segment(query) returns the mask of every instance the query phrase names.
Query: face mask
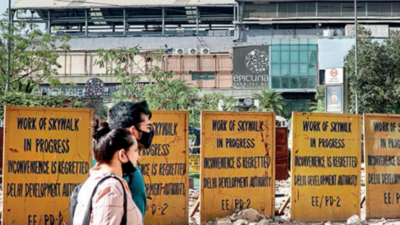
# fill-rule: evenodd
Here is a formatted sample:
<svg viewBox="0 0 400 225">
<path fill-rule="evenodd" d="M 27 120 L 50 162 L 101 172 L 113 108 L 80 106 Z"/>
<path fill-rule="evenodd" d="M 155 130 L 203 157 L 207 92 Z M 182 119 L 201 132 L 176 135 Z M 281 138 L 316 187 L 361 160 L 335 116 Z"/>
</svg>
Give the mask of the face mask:
<svg viewBox="0 0 400 225">
<path fill-rule="evenodd" d="M 148 149 L 151 145 L 154 134 L 154 131 L 152 130 L 151 129 L 149 133 L 148 133 L 138 129 L 138 130 L 142 132 L 142 136 L 140 140 L 136 140 L 140 143 L 146 148 L 144 149 Z"/>
<path fill-rule="evenodd" d="M 125 156 L 128 158 L 128 162 L 124 163 L 120 160 L 121 162 L 123 177 L 124 177 L 128 176 L 136 171 L 136 169 L 132 163 L 129 159 L 127 155 Z"/>
</svg>

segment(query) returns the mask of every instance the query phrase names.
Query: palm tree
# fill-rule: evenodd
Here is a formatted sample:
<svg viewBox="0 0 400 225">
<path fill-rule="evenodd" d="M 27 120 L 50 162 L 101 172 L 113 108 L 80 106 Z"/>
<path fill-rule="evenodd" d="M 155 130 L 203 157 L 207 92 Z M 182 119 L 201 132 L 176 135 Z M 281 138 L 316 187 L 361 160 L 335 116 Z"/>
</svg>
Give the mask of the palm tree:
<svg viewBox="0 0 400 225">
<path fill-rule="evenodd" d="M 268 112 L 275 112 L 276 114 L 277 115 L 285 117 L 287 115 L 287 111 L 285 107 L 287 103 L 287 100 L 282 97 L 281 93 L 277 92 L 274 90 L 261 90 L 263 91 L 259 94 L 253 94 L 253 98 L 256 100 L 259 100 L 259 107 L 257 111 Z"/>
<path fill-rule="evenodd" d="M 224 112 L 225 111 L 232 111 L 234 110 L 237 103 L 237 100 L 231 97 L 226 97 L 222 100 L 224 101 L 224 105 L 222 107 Z"/>
<path fill-rule="evenodd" d="M 322 100 L 318 100 L 317 102 L 313 102 L 312 101 L 311 106 L 310 108 L 311 112 L 318 113 L 324 113 L 325 111 L 325 102 Z"/>
</svg>

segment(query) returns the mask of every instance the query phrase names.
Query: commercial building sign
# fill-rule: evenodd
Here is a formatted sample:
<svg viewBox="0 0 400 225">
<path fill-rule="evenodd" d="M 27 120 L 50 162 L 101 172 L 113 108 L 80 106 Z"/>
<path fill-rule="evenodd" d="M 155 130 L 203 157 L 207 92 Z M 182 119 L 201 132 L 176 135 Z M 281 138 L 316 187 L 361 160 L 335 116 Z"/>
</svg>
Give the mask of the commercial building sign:
<svg viewBox="0 0 400 225">
<path fill-rule="evenodd" d="M 60 87 L 52 87 L 51 88 L 49 84 L 41 84 L 40 87 L 37 87 L 33 89 L 33 93 L 40 94 L 44 94 L 52 96 L 56 96 L 79 97 L 86 97 L 87 95 L 85 91 L 85 84 L 83 83 L 78 83 L 80 84 L 72 85 L 66 84 Z M 105 99 L 109 99 L 114 98 L 113 93 L 117 92 L 119 89 L 123 88 L 120 83 L 104 83 L 104 87 L 101 94 L 101 97 Z M 139 87 L 142 88 L 149 84 L 149 82 L 138 82 Z"/>
<path fill-rule="evenodd" d="M 269 46 L 241 46 L 233 48 L 233 89 L 265 89 L 269 87 Z"/>
<path fill-rule="evenodd" d="M 149 198 L 147 201 L 148 209 L 145 215 L 145 220 L 146 224 L 187 224 L 189 207 L 188 209 L 189 184 L 188 186 L 189 173 L 188 160 L 189 162 L 188 126 L 189 120 L 187 111 L 152 111 L 152 122 L 155 136 L 154 137 L 150 149 L 140 150 L 139 167 L 142 173 L 144 179 L 146 191 Z"/>
<path fill-rule="evenodd" d="M 364 114 L 364 127 L 365 141 L 364 140 L 366 174 L 365 173 L 366 189 L 366 215 L 367 219 L 376 219 L 385 218 L 390 219 L 399 218 L 400 200 L 400 151 L 400 116 L 387 114 Z"/>
<path fill-rule="evenodd" d="M 326 221 L 345 221 L 353 215 L 360 215 L 360 165 L 361 141 L 360 137 L 361 133 L 361 115 L 332 114 L 320 113 L 315 114 L 311 113 L 293 112 L 292 116 L 293 120 L 291 165 L 292 171 L 291 186 L 291 219 L 294 221 L 313 222 Z"/>
<path fill-rule="evenodd" d="M 343 68 L 328 68 L 330 69 L 325 69 L 325 84 L 329 85 L 332 84 L 342 84 L 343 82 Z"/>
<path fill-rule="evenodd" d="M 72 191 L 78 185 L 86 180 L 89 175 L 91 156 L 91 133 L 89 129 L 93 113 L 92 109 L 41 108 L 27 107 L 5 106 L 5 134 L 3 158 L 3 224 L 63 224 L 69 221 L 69 211 L 68 207 Z"/>
<path fill-rule="evenodd" d="M 275 113 L 236 112 L 220 112 L 202 111 L 201 165 L 200 175 L 201 181 L 200 222 L 204 223 L 215 218 L 222 218 L 235 212 L 236 209 L 241 209 L 252 208 L 263 214 L 273 217 L 275 210 L 275 132 Z"/>
</svg>

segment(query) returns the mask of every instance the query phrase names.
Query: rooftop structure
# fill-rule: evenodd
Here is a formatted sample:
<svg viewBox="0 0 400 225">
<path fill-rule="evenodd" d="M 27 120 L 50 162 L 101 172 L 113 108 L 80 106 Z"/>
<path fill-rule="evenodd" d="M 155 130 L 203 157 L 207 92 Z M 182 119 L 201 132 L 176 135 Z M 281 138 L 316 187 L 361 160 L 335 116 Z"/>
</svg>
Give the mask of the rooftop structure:
<svg viewBox="0 0 400 225">
<path fill-rule="evenodd" d="M 63 9 L 67 8 L 74 9 L 102 8 L 116 8 L 137 7 L 141 8 L 154 7 L 185 7 L 192 6 L 196 7 L 201 6 L 221 6 L 225 5 L 229 6 L 236 5 L 236 2 L 233 0 L 161 0 L 163 1 L 157 0 L 110 0 L 92 1 L 70 0 L 43 0 L 39 1 L 23 0 L 18 0 L 13 4 L 12 9 Z"/>
<path fill-rule="evenodd" d="M 48 32 L 52 34 L 52 27 L 58 26 L 60 32 L 73 34 L 70 36 L 90 36 L 94 33 L 107 33 L 105 34 L 94 34 L 95 36 L 195 36 L 193 35 L 203 36 L 214 35 L 214 33 L 201 33 L 201 31 L 216 30 L 228 30 L 233 28 L 233 22 L 236 15 L 236 9 L 237 3 L 232 0 L 165 0 L 161 1 L 149 0 L 130 1 L 126 0 L 108 0 L 99 2 L 91 1 L 82 1 L 46 0 L 40 1 L 18 0 L 12 5 L 12 10 L 17 11 L 15 17 L 15 21 L 22 20 L 32 23 L 44 23 Z M 20 14 L 20 9 L 29 10 L 24 14 Z M 223 35 L 219 33 L 220 36 L 230 36 L 234 34 L 228 33 Z"/>
<path fill-rule="evenodd" d="M 263 25 L 284 24 L 296 25 L 297 24 L 343 24 L 354 23 L 354 0 L 340 0 L 342 1 L 326 0 L 311 1 L 299 0 L 237 0 L 243 13 L 240 17 L 240 24 L 259 24 Z M 400 16 L 400 1 L 373 0 L 375 1 L 357 1 L 357 15 L 359 23 L 397 23 Z"/>
</svg>

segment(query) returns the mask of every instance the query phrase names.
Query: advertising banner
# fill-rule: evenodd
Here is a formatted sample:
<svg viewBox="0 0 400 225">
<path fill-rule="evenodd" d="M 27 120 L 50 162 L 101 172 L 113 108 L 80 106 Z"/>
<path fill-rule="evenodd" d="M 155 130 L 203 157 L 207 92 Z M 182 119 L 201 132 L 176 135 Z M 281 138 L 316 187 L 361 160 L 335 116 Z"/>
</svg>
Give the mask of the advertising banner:
<svg viewBox="0 0 400 225">
<path fill-rule="evenodd" d="M 262 46 L 241 46 L 233 48 L 233 89 L 268 89 L 269 87 L 269 47 L 268 45 Z"/>
</svg>

